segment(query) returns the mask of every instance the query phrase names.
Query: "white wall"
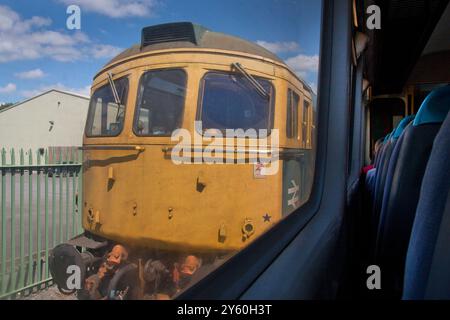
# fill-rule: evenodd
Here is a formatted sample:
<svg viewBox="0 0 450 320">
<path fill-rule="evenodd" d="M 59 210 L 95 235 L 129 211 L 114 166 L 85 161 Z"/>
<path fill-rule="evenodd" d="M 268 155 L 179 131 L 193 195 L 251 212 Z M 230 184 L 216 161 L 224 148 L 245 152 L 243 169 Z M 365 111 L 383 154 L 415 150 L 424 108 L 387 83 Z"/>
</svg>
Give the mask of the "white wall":
<svg viewBox="0 0 450 320">
<path fill-rule="evenodd" d="M 89 102 L 87 98 L 80 97 L 57 91 L 51 91 L 47 93 L 6 110 L 0 113 L 0 149 L 4 147 L 5 149 L 15 148 L 15 150 L 22 148 L 26 150 L 31 148 L 34 152 L 40 148 L 47 148 L 51 146 L 81 146 Z M 51 125 L 49 121 L 54 121 L 53 128 L 50 130 Z"/>
</svg>

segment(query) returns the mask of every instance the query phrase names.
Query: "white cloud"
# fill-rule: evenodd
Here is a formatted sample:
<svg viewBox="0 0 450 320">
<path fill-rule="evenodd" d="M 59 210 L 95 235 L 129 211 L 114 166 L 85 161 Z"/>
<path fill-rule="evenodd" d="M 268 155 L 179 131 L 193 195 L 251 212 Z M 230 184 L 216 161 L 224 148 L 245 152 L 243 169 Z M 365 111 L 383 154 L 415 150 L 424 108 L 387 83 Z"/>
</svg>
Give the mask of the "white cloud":
<svg viewBox="0 0 450 320">
<path fill-rule="evenodd" d="M 8 83 L 6 86 L 0 87 L 0 93 L 10 93 L 15 91 L 16 89 L 16 85 L 13 83 Z"/>
<path fill-rule="evenodd" d="M 287 52 L 294 52 L 299 51 L 300 47 L 298 43 L 293 41 L 289 42 L 269 42 L 261 40 L 257 40 L 256 43 L 261 46 L 265 48 L 275 54 L 277 54 Z"/>
<path fill-rule="evenodd" d="M 91 50 L 90 54 L 96 58 L 110 58 L 115 56 L 119 54 L 123 49 L 109 45 L 96 45 L 91 48 Z"/>
<path fill-rule="evenodd" d="M 66 5 L 70 5 L 74 4 L 80 6 L 81 11 L 85 10 L 88 11 L 97 13 L 108 16 L 113 18 L 134 17 L 144 17 L 151 16 L 154 8 L 156 4 L 156 0 L 95 0 L 58 0 Z"/>
<path fill-rule="evenodd" d="M 292 68 L 300 77 L 305 78 L 308 73 L 312 72 L 316 72 L 318 71 L 319 63 L 319 56 L 317 55 L 308 56 L 308 55 L 299 54 L 299 55 L 289 58 L 286 60 L 286 64 Z"/>
<path fill-rule="evenodd" d="M 106 46 L 111 53 L 110 57 L 122 49 L 113 46 L 94 43 L 86 34 L 79 32 L 68 34 L 61 32 L 48 29 L 52 22 L 50 19 L 42 17 L 33 17 L 30 19 L 23 19 L 14 11 L 8 7 L 0 5 L 0 63 L 18 60 L 26 60 L 42 58 L 50 58 L 59 61 L 65 62 L 83 59 L 87 59 L 93 56 L 95 58 L 103 58 L 108 57 L 106 53 L 98 54 L 99 47 Z"/>
<path fill-rule="evenodd" d="M 8 31 L 16 33 L 22 33 L 34 27 L 40 28 L 41 27 L 48 26 L 52 23 L 51 19 L 47 18 L 39 17 L 35 16 L 30 19 L 26 20 L 22 20 L 18 14 L 7 6 L 0 6 L 0 31 Z"/>
<path fill-rule="evenodd" d="M 291 67 L 291 68 L 300 78 L 305 79 L 312 73 L 316 73 L 318 71 L 319 63 L 319 55 L 312 55 L 298 54 L 298 55 L 288 58 L 285 61 L 287 65 Z M 292 41 L 288 42 L 270 42 L 259 40 L 255 42 L 259 45 L 276 54 L 283 53 L 296 52 L 300 51 L 300 45 L 296 42 Z M 308 85 L 310 85 L 314 92 L 317 92 L 317 85 L 313 82 Z"/>
<path fill-rule="evenodd" d="M 39 69 L 35 69 L 27 71 L 16 73 L 15 72 L 15 76 L 21 79 L 34 79 L 41 78 L 45 76 L 45 74 L 42 70 L 38 68 Z"/>
<path fill-rule="evenodd" d="M 42 93 L 53 89 L 70 92 L 87 96 L 90 96 L 90 85 L 85 86 L 80 88 L 75 88 L 69 87 L 61 83 L 57 83 L 50 85 L 42 86 L 36 89 L 22 91 L 21 94 L 23 97 L 28 98 L 38 95 Z"/>
</svg>

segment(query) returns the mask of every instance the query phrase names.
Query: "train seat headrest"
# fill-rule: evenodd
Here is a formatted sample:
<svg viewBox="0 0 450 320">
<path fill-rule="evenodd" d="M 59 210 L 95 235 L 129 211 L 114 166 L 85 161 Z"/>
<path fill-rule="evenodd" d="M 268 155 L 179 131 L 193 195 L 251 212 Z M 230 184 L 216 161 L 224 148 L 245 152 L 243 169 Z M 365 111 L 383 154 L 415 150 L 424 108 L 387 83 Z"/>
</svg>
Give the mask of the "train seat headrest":
<svg viewBox="0 0 450 320">
<path fill-rule="evenodd" d="M 450 84 L 445 86 L 441 87 L 434 90 L 427 96 L 420 107 L 418 112 L 414 120 L 413 125 L 416 126 L 424 124 L 435 123 L 442 123 L 444 120 L 450 108 Z"/>
<path fill-rule="evenodd" d="M 391 138 L 396 139 L 398 139 L 404 130 L 407 126 L 415 117 L 415 115 L 409 115 L 402 119 L 395 130 Z"/>
<path fill-rule="evenodd" d="M 384 145 L 388 140 L 389 142 L 389 140 L 393 133 L 393 131 L 391 132 L 385 136 L 383 143 Z"/>
</svg>

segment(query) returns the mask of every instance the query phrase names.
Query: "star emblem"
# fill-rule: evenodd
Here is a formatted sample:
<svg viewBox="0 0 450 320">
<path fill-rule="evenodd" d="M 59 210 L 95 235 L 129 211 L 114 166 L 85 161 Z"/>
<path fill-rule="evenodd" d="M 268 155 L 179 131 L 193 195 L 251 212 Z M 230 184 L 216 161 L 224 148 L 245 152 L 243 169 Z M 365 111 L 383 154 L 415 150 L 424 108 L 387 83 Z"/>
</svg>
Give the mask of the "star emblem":
<svg viewBox="0 0 450 320">
<path fill-rule="evenodd" d="M 264 222 L 270 222 L 271 216 L 267 213 L 263 216 Z"/>
</svg>

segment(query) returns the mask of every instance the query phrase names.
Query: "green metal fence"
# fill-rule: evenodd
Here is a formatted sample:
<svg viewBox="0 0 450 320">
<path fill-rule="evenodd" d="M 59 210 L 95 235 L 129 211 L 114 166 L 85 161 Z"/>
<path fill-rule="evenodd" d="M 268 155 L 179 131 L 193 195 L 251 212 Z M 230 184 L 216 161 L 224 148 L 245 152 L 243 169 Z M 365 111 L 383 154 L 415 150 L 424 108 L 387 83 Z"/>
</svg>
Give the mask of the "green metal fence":
<svg viewBox="0 0 450 320">
<path fill-rule="evenodd" d="M 81 221 L 81 196 L 82 176 L 81 172 L 82 156 L 81 151 L 71 148 L 54 148 L 46 151 L 40 150 L 36 152 L 20 150 L 18 151 L 2 149 L 0 164 L 1 178 L 0 189 L 1 195 L 0 292 L 0 299 L 12 298 L 38 290 L 45 287 L 51 283 L 48 262 L 49 251 L 56 245 L 65 241 L 82 232 Z"/>
</svg>

